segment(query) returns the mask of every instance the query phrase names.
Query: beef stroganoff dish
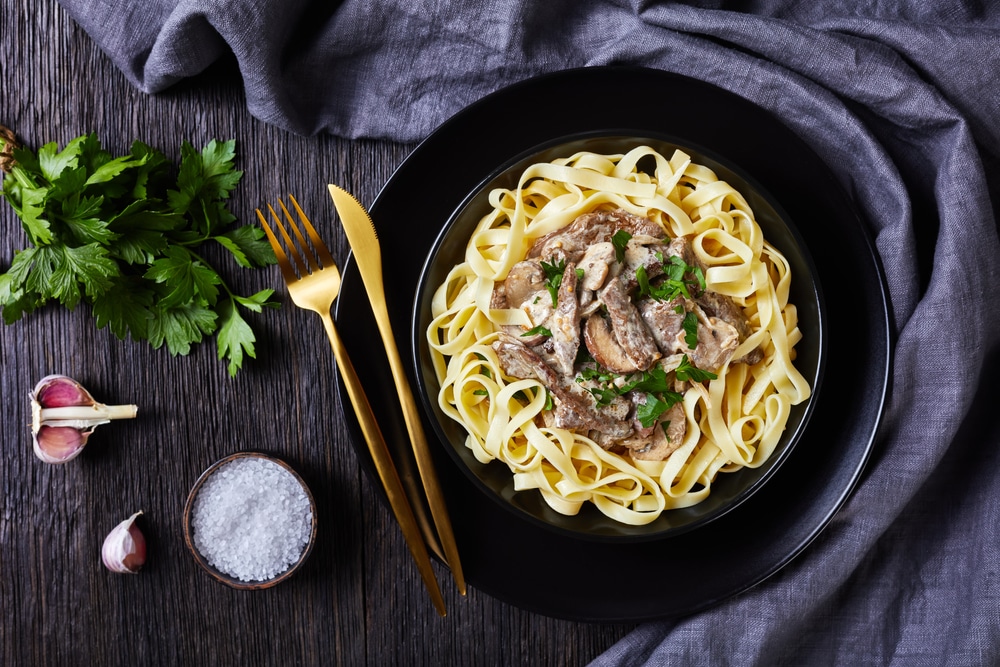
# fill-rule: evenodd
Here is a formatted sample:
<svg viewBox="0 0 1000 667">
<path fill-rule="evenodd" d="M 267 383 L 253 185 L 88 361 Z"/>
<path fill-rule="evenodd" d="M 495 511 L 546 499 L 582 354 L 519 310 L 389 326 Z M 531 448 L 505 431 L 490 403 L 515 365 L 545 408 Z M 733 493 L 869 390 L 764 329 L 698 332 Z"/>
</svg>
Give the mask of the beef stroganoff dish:
<svg viewBox="0 0 1000 667">
<path fill-rule="evenodd" d="M 778 445 L 792 407 L 809 399 L 811 386 L 793 365 L 800 334 L 795 304 L 788 302 L 792 276 L 786 258 L 765 239 L 745 198 L 706 166 L 696 164 L 680 149 L 668 157 L 643 144 L 624 154 L 580 153 L 527 167 L 514 189 L 496 188 L 489 193 L 489 209 L 470 237 L 464 257 L 433 294 L 427 339 L 440 390 L 437 399 L 441 410 L 465 429 L 467 446 L 482 464 L 499 459 L 511 469 L 516 491 L 537 490 L 552 509 L 574 516 L 588 502 L 613 520 L 632 525 L 647 525 L 667 510 L 692 506 L 707 498 L 718 475 L 764 464 Z"/>
</svg>

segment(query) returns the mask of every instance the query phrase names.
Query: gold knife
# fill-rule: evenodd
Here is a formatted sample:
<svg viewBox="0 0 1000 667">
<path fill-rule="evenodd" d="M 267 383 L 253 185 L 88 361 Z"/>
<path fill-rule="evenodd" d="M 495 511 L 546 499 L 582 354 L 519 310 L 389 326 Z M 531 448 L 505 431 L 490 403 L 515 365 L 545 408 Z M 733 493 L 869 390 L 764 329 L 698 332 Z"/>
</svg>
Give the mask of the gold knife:
<svg viewBox="0 0 1000 667">
<path fill-rule="evenodd" d="M 424 490 L 446 561 L 451 570 L 461 595 L 466 595 L 466 585 L 450 520 L 423 429 L 420 414 L 399 355 L 386 306 L 380 246 L 374 225 L 366 210 L 351 194 L 335 185 L 329 184 L 329 190 L 351 248 L 371 304 L 388 359 L 403 412 L 406 426 Z"/>
<path fill-rule="evenodd" d="M 427 549 L 412 508 L 372 410 L 353 365 L 335 329 L 332 329 L 331 340 L 337 362 L 343 376 L 348 394 L 389 501 L 411 553 L 417 564 L 419 572 L 429 592 L 435 608 L 443 618 L 446 614 L 445 603 L 435 577 Z"/>
</svg>

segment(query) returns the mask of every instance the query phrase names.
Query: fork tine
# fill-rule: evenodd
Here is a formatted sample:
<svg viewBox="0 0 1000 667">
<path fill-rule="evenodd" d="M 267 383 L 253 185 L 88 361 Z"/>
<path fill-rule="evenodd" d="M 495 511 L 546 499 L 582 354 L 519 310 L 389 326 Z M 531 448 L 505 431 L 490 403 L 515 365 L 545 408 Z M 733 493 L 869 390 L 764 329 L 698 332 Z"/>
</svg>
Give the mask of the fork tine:
<svg viewBox="0 0 1000 667">
<path fill-rule="evenodd" d="M 283 202 L 279 199 L 279 206 L 284 215 L 287 222 L 291 228 L 293 233 L 298 241 L 301 254 L 305 259 L 308 264 L 310 273 L 317 271 L 320 267 L 318 266 L 316 257 L 303 235 L 298 223 L 294 220 Z"/>
<path fill-rule="evenodd" d="M 313 246 L 316 250 L 323 265 L 328 267 L 334 264 L 334 259 L 320 236 L 317 232 L 293 195 L 289 193 L 289 198 L 296 212 L 306 229 Z"/>
<path fill-rule="evenodd" d="M 270 226 L 268 224 L 264 216 L 259 209 L 256 209 L 257 216 L 266 234 L 277 259 L 283 277 L 286 283 L 293 282 L 298 279 L 295 272 L 285 252 Z"/>
<path fill-rule="evenodd" d="M 286 230 L 284 225 L 272 206 L 268 203 L 268 209 L 271 214 L 273 222 L 280 232 L 287 248 L 291 259 L 291 263 L 294 267 L 295 271 L 301 276 L 307 275 L 308 271 L 301 254 L 295 243 Z"/>
</svg>

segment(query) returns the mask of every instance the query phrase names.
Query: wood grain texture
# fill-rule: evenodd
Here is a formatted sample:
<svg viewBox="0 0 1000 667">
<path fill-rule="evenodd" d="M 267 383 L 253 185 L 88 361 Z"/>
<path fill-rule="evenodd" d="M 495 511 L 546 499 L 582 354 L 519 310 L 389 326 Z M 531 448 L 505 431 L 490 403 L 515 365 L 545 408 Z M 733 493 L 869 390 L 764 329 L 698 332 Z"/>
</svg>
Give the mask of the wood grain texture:
<svg viewBox="0 0 1000 667">
<path fill-rule="evenodd" d="M 257 360 L 248 360 L 238 378 L 229 378 L 210 341 L 183 358 L 98 330 L 87 308 L 46 308 L 0 330 L 3 455 L 0 464 L 0 665 L 583 665 L 623 636 L 631 627 L 569 623 L 533 614 L 495 600 L 473 588 L 461 599 L 444 569 L 439 570 L 450 615 L 439 619 L 430 603 L 396 524 L 359 466 L 343 422 L 332 358 L 315 315 L 295 309 L 284 295 L 276 270 L 248 271 L 220 262 L 221 272 L 240 294 L 276 286 L 286 304 L 250 320 L 259 338 Z M 249 116 L 234 62 L 225 62 L 161 95 L 149 97 L 137 91 L 54 1 L 13 0 L 0 5 L 0 120 L 31 148 L 95 130 L 108 150 L 121 155 L 139 138 L 177 160 L 182 140 L 201 148 L 210 138 L 236 139 L 239 165 L 246 172 L 230 207 L 242 221 L 253 220 L 253 208 L 291 192 L 296 194 L 342 263 L 348 254 L 343 234 L 332 225 L 333 211 L 324 184 L 338 182 L 368 204 L 411 147 L 389 143 L 291 135 Z M 316 548 L 301 572 L 280 586 L 261 591 L 237 591 L 217 583 L 200 570 L 184 547 L 180 520 L 187 492 L 204 469 L 222 457 L 241 450 L 261 450 L 283 458 L 300 472 L 316 496 L 320 526 Z M 139 404 L 138 419 L 102 426 L 80 458 L 61 466 L 43 464 L 31 452 L 27 393 L 39 377 L 60 372 L 78 379 L 102 402 Z M 110 528 L 140 508 L 150 554 L 145 570 L 135 577 L 110 574 L 100 563 L 100 545 Z M 11 208 L 0 203 L 0 271 L 27 241 Z"/>
</svg>

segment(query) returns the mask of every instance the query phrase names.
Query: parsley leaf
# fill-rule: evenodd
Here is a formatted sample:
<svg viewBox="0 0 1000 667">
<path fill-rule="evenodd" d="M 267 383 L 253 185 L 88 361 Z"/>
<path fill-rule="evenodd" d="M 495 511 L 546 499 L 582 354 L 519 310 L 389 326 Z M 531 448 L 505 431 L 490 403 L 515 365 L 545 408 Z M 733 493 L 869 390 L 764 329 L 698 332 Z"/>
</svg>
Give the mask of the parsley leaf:
<svg viewBox="0 0 1000 667">
<path fill-rule="evenodd" d="M 632 236 L 627 230 L 620 229 L 613 234 L 611 238 L 612 245 L 614 246 L 616 260 L 620 265 L 624 260 L 624 254 L 628 243 Z"/>
<path fill-rule="evenodd" d="M 16 252 L 6 272 L 0 274 L 0 305 L 5 323 L 10 324 L 51 301 L 72 309 L 82 302 L 90 306 L 98 328 L 108 328 L 116 337 L 148 341 L 155 349 L 165 345 L 172 354 L 186 354 L 207 336 L 218 334 L 219 357 L 228 361 L 228 373 L 235 375 L 246 357 L 254 357 L 255 336 L 240 311 L 255 312 L 278 305 L 270 288 L 245 297 L 234 293 L 218 271 L 200 254 L 203 244 L 224 248 L 240 267 L 257 268 L 276 263 L 273 253 L 257 225 L 232 226 L 236 219 L 226 203 L 244 173 L 235 169 L 235 141 L 211 141 L 200 151 L 184 141 L 178 168 L 160 151 L 136 140 L 128 154 L 116 158 L 103 149 L 96 133 L 76 137 L 60 150 L 54 141 L 33 151 L 18 147 L 11 151 L 16 163 L 4 179 L 2 195 L 19 217 L 30 246 Z"/>
<path fill-rule="evenodd" d="M 212 238 L 219 243 L 229 251 L 240 266 L 247 268 L 263 267 L 273 262 L 273 252 L 262 229 L 255 225 L 243 225 Z"/>
<path fill-rule="evenodd" d="M 227 301 L 220 311 L 220 318 L 221 324 L 217 335 L 218 358 L 222 359 L 229 358 L 228 372 L 234 376 L 242 364 L 244 354 L 252 358 L 256 357 L 254 344 L 256 340 L 254 333 L 241 315 L 234 301 Z"/>
<path fill-rule="evenodd" d="M 204 336 L 213 334 L 217 327 L 218 314 L 210 308 L 194 303 L 190 303 L 172 308 L 167 308 L 158 303 L 152 310 L 154 316 L 149 322 L 148 339 L 156 350 L 165 344 L 172 355 L 185 355 L 190 353 L 190 348 L 192 344 L 201 342 Z"/>
<path fill-rule="evenodd" d="M 655 366 L 623 385 L 621 389 L 622 394 L 635 390 L 648 393 L 662 393 L 670 391 L 670 385 L 666 371 L 661 366 Z"/>
<path fill-rule="evenodd" d="M 718 378 L 717 374 L 700 369 L 691 364 L 686 354 L 684 355 L 679 366 L 674 371 L 678 380 L 685 381 L 701 382 L 707 380 L 713 380 Z"/>
<path fill-rule="evenodd" d="M 521 337 L 526 337 L 538 335 L 540 334 L 549 337 L 553 335 L 549 329 L 542 325 L 538 325 L 528 330 L 521 334 Z"/>
<path fill-rule="evenodd" d="M 647 296 L 656 300 L 669 301 L 681 295 L 688 299 L 692 298 L 692 289 L 703 292 L 706 286 L 703 271 L 698 267 L 693 267 L 687 264 L 679 256 L 671 256 L 668 261 L 663 263 L 664 278 L 655 285 L 651 284 L 645 266 L 636 267 L 636 276 L 640 296 Z"/>
<path fill-rule="evenodd" d="M 682 399 L 681 395 L 671 392 L 668 394 L 664 394 L 662 398 L 650 393 L 646 393 L 645 402 L 636 406 L 636 417 L 645 429 L 654 425 L 660 416 L 666 412 L 674 405 Z"/>
<path fill-rule="evenodd" d="M 541 261 L 541 266 L 546 276 L 545 285 L 551 297 L 553 307 L 557 306 L 558 296 L 558 291 L 562 281 L 566 266 L 564 258 L 552 263 Z"/>
<path fill-rule="evenodd" d="M 118 338 L 124 340 L 128 334 L 135 340 L 148 339 L 148 326 L 153 314 L 150 309 L 154 300 L 154 292 L 147 287 L 147 282 L 132 276 L 121 276 L 112 282 L 112 287 L 104 294 L 94 299 L 92 305 L 92 311 L 96 320 L 97 327 L 102 329 L 106 327 Z"/>
<path fill-rule="evenodd" d="M 688 311 L 685 315 L 682 321 L 682 328 L 685 333 L 685 342 L 688 348 L 695 349 L 698 343 L 697 329 L 698 323 L 697 315 L 693 312 Z"/>
</svg>

